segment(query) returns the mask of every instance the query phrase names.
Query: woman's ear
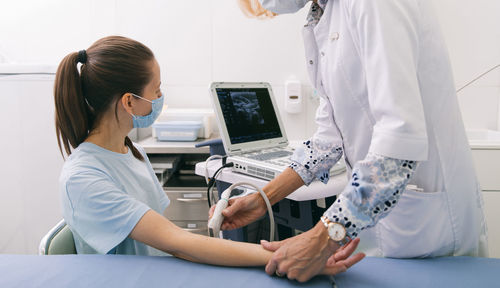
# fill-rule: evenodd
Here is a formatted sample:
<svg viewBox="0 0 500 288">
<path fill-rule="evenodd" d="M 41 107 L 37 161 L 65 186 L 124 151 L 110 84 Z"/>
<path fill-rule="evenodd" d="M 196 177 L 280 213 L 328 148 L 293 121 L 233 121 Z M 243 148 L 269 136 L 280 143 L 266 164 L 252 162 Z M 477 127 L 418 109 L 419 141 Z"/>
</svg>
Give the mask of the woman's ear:
<svg viewBox="0 0 500 288">
<path fill-rule="evenodd" d="M 128 114 L 133 114 L 132 111 L 132 101 L 133 95 L 130 93 L 126 93 L 122 95 L 121 100 L 122 105 L 126 112 L 130 113 Z"/>
</svg>

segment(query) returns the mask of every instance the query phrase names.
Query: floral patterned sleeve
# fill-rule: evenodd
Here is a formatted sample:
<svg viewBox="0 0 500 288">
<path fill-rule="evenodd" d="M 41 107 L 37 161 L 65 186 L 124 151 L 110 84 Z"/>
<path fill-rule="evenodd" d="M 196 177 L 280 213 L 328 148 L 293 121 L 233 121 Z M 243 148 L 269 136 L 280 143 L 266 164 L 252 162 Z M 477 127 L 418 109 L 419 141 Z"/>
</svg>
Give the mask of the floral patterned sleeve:
<svg viewBox="0 0 500 288">
<path fill-rule="evenodd" d="M 302 179 L 307 186 L 316 178 L 326 184 L 329 179 L 329 171 L 339 160 L 343 153 L 342 146 L 333 144 L 322 140 L 313 138 L 302 143 L 302 146 L 298 147 L 291 158 L 292 162 L 290 166 Z"/>
<path fill-rule="evenodd" d="M 376 224 L 376 222 L 386 216 L 397 203 L 408 182 L 416 168 L 418 162 L 412 161 L 395 159 L 369 153 L 365 159 L 357 163 L 354 167 L 351 180 L 349 184 L 339 196 L 332 206 L 324 213 L 331 221 L 343 224 L 347 231 L 349 237 L 354 238 L 358 236 L 361 231 Z"/>
</svg>

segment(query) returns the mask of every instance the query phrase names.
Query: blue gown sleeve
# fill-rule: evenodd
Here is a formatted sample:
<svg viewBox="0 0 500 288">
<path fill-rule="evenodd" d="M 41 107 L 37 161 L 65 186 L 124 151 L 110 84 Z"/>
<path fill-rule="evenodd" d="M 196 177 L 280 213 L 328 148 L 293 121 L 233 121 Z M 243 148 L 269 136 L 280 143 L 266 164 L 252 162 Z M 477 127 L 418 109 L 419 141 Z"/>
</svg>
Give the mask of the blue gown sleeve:
<svg viewBox="0 0 500 288">
<path fill-rule="evenodd" d="M 365 159 L 355 164 L 350 182 L 329 209 L 323 214 L 332 221 L 343 224 L 347 231 L 348 236 L 352 238 L 357 237 L 362 230 L 373 226 L 381 219 L 386 216 L 397 203 L 407 184 L 414 172 L 418 163 L 414 161 L 396 159 L 369 153 Z"/>
<path fill-rule="evenodd" d="M 329 179 L 329 171 L 339 160 L 342 157 L 343 151 L 342 147 L 320 139 L 321 138 L 312 138 L 304 142 L 295 151 L 292 157 L 290 166 L 302 179 L 307 186 L 316 178 L 326 184 Z"/>
<path fill-rule="evenodd" d="M 76 174 L 70 177 L 65 184 L 65 192 L 67 196 L 68 205 L 70 209 L 64 211 L 65 218 L 72 231 L 77 234 L 89 245 L 96 251 L 101 254 L 105 254 L 125 240 L 142 217 L 151 208 L 145 204 L 127 194 L 103 172 L 95 170 Z"/>
</svg>

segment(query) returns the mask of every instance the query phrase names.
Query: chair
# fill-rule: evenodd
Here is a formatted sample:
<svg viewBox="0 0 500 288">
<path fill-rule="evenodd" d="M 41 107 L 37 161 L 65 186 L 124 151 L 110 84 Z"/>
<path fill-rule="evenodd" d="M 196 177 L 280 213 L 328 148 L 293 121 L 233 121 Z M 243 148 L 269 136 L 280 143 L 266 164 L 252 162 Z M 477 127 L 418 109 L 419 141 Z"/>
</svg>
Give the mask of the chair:
<svg viewBox="0 0 500 288">
<path fill-rule="evenodd" d="M 72 232 L 66 224 L 65 220 L 61 220 L 58 224 L 49 231 L 42 239 L 39 246 L 39 255 L 46 255 L 69 254 L 77 254 L 73 236 Z"/>
</svg>

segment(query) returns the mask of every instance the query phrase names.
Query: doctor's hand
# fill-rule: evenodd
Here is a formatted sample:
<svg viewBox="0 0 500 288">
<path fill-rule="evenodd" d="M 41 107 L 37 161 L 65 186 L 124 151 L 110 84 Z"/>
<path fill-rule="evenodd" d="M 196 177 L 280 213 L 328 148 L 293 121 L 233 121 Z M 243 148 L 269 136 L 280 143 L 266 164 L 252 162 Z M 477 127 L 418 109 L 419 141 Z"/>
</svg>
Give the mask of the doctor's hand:
<svg viewBox="0 0 500 288">
<path fill-rule="evenodd" d="M 319 274 L 330 275 L 334 275 L 345 271 L 352 266 L 362 260 L 365 256 L 362 252 L 351 256 L 356 249 L 359 243 L 359 238 L 351 241 L 347 244 L 340 248 L 337 244 L 329 240 L 327 231 L 322 223 L 318 223 L 315 227 L 308 231 L 292 238 L 277 242 L 260 241 L 263 248 L 274 252 L 273 256 L 266 266 L 266 273 L 270 275 L 286 275 L 290 279 L 294 279 L 300 282 L 304 282 Z"/>
<path fill-rule="evenodd" d="M 230 199 L 228 207 L 222 211 L 224 218 L 223 223 L 221 227 L 222 230 L 230 230 L 242 227 L 247 225 L 255 221 L 264 215 L 267 211 L 265 203 L 263 199 L 259 193 L 255 193 L 246 196 L 233 199 Z M 209 218 L 211 218 L 216 205 L 213 205 L 209 212 Z"/>
</svg>

